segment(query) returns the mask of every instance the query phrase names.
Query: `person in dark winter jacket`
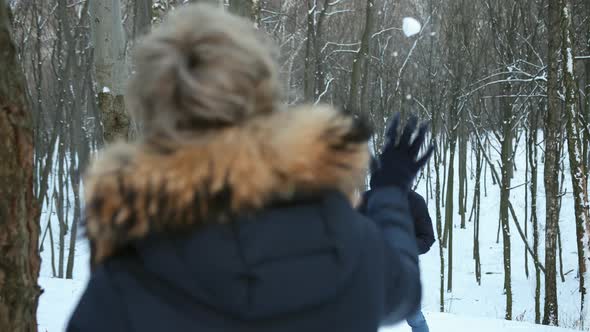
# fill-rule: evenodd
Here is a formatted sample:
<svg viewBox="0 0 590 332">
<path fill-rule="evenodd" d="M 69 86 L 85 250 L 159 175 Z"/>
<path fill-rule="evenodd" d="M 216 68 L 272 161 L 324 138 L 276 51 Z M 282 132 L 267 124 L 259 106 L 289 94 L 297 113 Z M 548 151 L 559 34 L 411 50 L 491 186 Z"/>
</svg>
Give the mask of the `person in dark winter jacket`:
<svg viewBox="0 0 590 332">
<path fill-rule="evenodd" d="M 408 196 L 409 200 L 409 205 L 412 218 L 414 220 L 415 232 L 419 255 L 427 253 L 435 241 L 433 226 L 431 218 L 425 201 L 423 197 L 414 191 L 410 191 Z"/>
<path fill-rule="evenodd" d="M 411 189 L 408 194 L 408 201 L 412 219 L 414 223 L 416 244 L 420 255 L 427 253 L 435 241 L 433 227 L 426 203 L 423 197 Z M 411 327 L 413 332 L 429 332 L 429 328 L 425 318 L 421 310 L 418 310 L 407 318 L 407 322 Z M 377 181 L 380 177 L 376 176 L 372 176 L 370 181 L 371 189 L 364 193 L 359 209 L 360 213 L 367 214 L 367 203 L 375 193 L 375 189 L 378 185 Z M 373 166 L 372 173 L 374 174 L 378 172 L 379 160 L 371 166 Z M 415 126 L 418 118 L 412 117 L 409 121 L 409 126 Z M 390 199 L 397 199 L 397 197 L 393 197 Z M 431 149 L 426 153 L 431 153 Z"/>
<path fill-rule="evenodd" d="M 363 122 L 327 106 L 303 107 L 281 111 L 276 69 L 268 43 L 250 23 L 210 6 L 191 5 L 178 10 L 144 39 L 135 55 L 136 72 L 129 85 L 127 98 L 131 115 L 141 126 L 141 139 L 132 143 L 117 143 L 107 148 L 91 165 L 85 179 L 85 229 L 92 248 L 92 276 L 70 320 L 67 331 L 187 331 L 360 332 L 377 331 L 380 324 L 402 321 L 419 308 L 421 289 L 415 235 L 407 200 L 410 184 L 431 154 L 419 155 L 417 147 L 424 141 L 425 128 L 407 125 L 396 144 L 397 121 L 388 130 L 389 141 L 384 148 L 371 199 L 366 202 L 365 216 L 357 212 L 351 203 L 355 189 L 362 183 L 369 159 L 368 140 L 372 134 Z"/>
<path fill-rule="evenodd" d="M 411 189 L 408 194 L 408 198 L 410 214 L 414 222 L 415 236 L 419 255 L 422 255 L 428 252 L 435 241 L 433 227 L 431 218 L 428 212 L 428 209 L 423 197 Z M 366 202 L 373 193 L 374 191 L 370 190 L 365 193 L 359 208 L 360 213 L 366 214 Z"/>
<path fill-rule="evenodd" d="M 428 208 L 423 197 L 414 191 L 410 191 L 409 196 L 409 204 L 412 217 L 414 222 L 416 239 L 419 254 L 421 255 L 427 253 L 435 241 L 432 221 L 428 212 Z M 417 310 L 416 313 L 407 318 L 407 322 L 411 327 L 413 332 L 429 332 L 429 328 L 425 318 L 421 310 Z"/>
</svg>

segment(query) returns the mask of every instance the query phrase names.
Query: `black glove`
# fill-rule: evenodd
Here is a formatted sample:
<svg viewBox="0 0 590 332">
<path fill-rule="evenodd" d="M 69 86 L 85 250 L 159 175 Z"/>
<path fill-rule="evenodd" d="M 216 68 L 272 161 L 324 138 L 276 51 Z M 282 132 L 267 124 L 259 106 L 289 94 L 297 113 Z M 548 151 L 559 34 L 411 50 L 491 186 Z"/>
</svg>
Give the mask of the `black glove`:
<svg viewBox="0 0 590 332">
<path fill-rule="evenodd" d="M 386 142 L 384 147 L 373 168 L 370 181 L 371 189 L 388 186 L 396 186 L 405 190 L 409 190 L 417 173 L 428 161 L 434 150 L 434 145 L 430 144 L 424 154 L 419 157 L 418 154 L 421 147 L 424 142 L 428 127 L 428 123 L 421 124 L 416 133 L 418 121 L 416 117 L 412 116 L 404 128 L 398 143 L 396 144 L 397 131 L 401 114 L 397 113 L 394 116 L 390 125 L 386 132 Z M 412 136 L 416 132 L 415 139 L 411 140 Z"/>
</svg>

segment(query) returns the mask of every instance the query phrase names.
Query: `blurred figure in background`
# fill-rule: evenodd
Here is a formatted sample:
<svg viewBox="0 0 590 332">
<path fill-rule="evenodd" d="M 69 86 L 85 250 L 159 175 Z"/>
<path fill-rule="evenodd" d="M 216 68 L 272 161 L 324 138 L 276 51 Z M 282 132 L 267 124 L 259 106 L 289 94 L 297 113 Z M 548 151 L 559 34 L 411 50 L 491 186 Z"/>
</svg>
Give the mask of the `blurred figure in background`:
<svg viewBox="0 0 590 332">
<path fill-rule="evenodd" d="M 431 218 L 429 214 L 427 205 L 423 197 L 414 191 L 409 192 L 409 204 L 412 217 L 414 221 L 415 231 L 419 255 L 426 254 L 434 243 L 435 241 L 433 226 Z M 419 310 L 414 314 L 406 319 L 413 332 L 429 332 L 429 328 L 425 318 L 421 310 Z"/>
<path fill-rule="evenodd" d="M 427 205 L 423 197 L 413 190 L 409 190 L 408 197 L 410 211 L 412 219 L 414 223 L 416 244 L 418 249 L 418 254 L 422 255 L 428 252 L 435 241 L 434 232 L 431 218 L 429 214 Z M 382 160 L 374 160 L 370 182 L 371 189 L 364 194 L 359 208 L 360 212 L 366 214 L 367 210 L 366 204 L 374 193 L 374 188 L 378 188 L 381 181 L 387 181 L 387 174 L 392 175 L 397 173 L 386 172 L 380 174 Z M 406 319 L 413 332 L 429 332 L 429 328 L 425 318 L 421 310 L 418 310 Z M 417 117 L 410 117 L 407 127 L 412 128 L 417 125 Z M 426 132 L 426 123 L 419 129 L 419 135 Z M 394 118 L 394 127 L 399 119 L 400 118 Z M 395 140 L 395 136 L 389 136 L 390 141 Z M 431 153 L 432 146 L 427 151 L 427 155 Z M 392 197 L 392 200 L 397 199 L 397 197 Z M 396 134 L 390 130 L 389 133 Z M 425 158 L 421 160 L 427 161 Z"/>
</svg>

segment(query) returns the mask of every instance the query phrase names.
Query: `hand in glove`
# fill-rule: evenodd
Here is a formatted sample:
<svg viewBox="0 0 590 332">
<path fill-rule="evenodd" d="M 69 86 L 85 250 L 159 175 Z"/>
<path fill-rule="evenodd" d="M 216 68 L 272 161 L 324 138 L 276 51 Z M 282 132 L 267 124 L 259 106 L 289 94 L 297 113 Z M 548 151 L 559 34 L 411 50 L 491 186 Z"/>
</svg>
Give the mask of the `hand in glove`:
<svg viewBox="0 0 590 332">
<path fill-rule="evenodd" d="M 396 112 L 386 133 L 386 142 L 382 152 L 377 159 L 371 175 L 370 184 L 372 189 L 388 186 L 396 186 L 405 190 L 409 190 L 417 173 L 427 162 L 431 156 L 434 150 L 434 145 L 430 144 L 425 153 L 420 156 L 418 155 L 421 147 L 424 142 L 428 128 L 428 123 L 424 123 L 417 128 L 418 120 L 415 116 L 411 117 L 402 131 L 401 136 L 396 144 L 397 133 L 400 119 L 400 114 Z M 413 140 L 414 133 L 416 133 Z"/>
</svg>

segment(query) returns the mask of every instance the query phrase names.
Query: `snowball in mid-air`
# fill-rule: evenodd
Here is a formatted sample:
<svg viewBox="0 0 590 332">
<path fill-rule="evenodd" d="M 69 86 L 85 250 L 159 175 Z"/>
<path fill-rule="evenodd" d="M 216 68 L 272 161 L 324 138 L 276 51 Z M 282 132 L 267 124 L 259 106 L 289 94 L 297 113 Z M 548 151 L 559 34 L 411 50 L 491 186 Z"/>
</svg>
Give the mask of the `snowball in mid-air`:
<svg viewBox="0 0 590 332">
<path fill-rule="evenodd" d="M 415 35 L 419 33 L 421 30 L 421 23 L 415 19 L 410 17 L 407 17 L 403 19 L 403 28 L 402 26 L 403 31 L 407 38 Z"/>
</svg>

